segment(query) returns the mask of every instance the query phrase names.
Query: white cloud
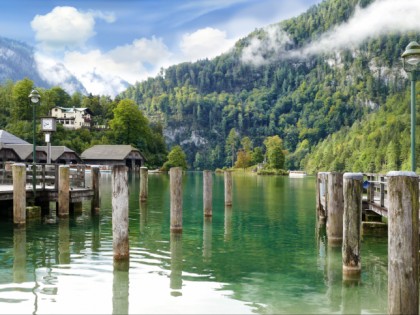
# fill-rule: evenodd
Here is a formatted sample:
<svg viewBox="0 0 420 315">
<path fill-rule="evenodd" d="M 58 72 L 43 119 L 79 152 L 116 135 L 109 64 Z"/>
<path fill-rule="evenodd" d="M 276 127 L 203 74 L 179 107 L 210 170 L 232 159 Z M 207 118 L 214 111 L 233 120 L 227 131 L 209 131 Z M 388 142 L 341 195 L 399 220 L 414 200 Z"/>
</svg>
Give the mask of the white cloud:
<svg viewBox="0 0 420 315">
<path fill-rule="evenodd" d="M 289 41 L 288 35 L 277 26 L 270 26 L 265 29 L 267 37 L 262 39 L 253 38 L 248 46 L 244 48 L 242 55 L 242 61 L 260 65 L 269 62 L 272 57 L 288 58 L 291 57 L 303 57 L 331 51 L 335 51 L 345 48 L 355 48 L 367 39 L 391 33 L 402 33 L 412 31 L 420 31 L 420 1 L 416 0 L 377 0 L 373 3 L 364 9 L 357 7 L 354 14 L 347 22 L 337 26 L 300 50 L 286 51 L 285 46 Z"/>
<path fill-rule="evenodd" d="M 35 33 L 35 38 L 40 45 L 42 49 L 52 50 L 79 47 L 84 46 L 89 39 L 95 35 L 94 27 L 95 25 L 95 18 L 101 18 L 109 22 L 113 22 L 115 19 L 112 14 L 107 14 L 96 11 L 88 12 L 84 13 L 79 11 L 73 7 L 64 6 L 62 7 L 56 7 L 50 12 L 45 15 L 36 15 L 31 22 L 31 26 Z"/>
<path fill-rule="evenodd" d="M 79 79 L 89 92 L 96 94 L 112 95 L 113 96 L 124 90 L 127 86 L 120 82 L 125 81 L 131 84 L 151 76 L 155 76 L 159 71 L 161 67 L 168 66 L 167 60 L 172 56 L 168 49 L 161 39 L 157 39 L 153 37 L 152 39 L 143 38 L 134 40 L 132 44 L 117 47 L 109 52 L 102 52 L 98 49 L 87 52 L 71 51 L 65 52 L 63 62 L 67 68 Z M 101 79 L 105 80 L 107 84 L 100 84 Z"/>
<path fill-rule="evenodd" d="M 303 49 L 301 53 L 305 54 L 315 54 L 338 49 L 356 47 L 365 40 L 389 33 L 402 33 L 410 31 L 420 31 L 420 1 L 416 0 L 377 0 L 365 9 L 357 8 L 353 17 L 349 19 L 347 23 L 342 24 L 324 35 L 318 40 Z"/>
<path fill-rule="evenodd" d="M 286 33 L 277 26 L 269 26 L 264 29 L 265 33 L 265 36 L 261 38 L 256 37 L 252 38 L 252 39 L 248 46 L 243 49 L 242 56 L 242 61 L 252 63 L 256 65 L 262 65 L 268 62 L 273 58 L 277 58 L 285 52 L 285 44 L 290 43 L 290 39 Z"/>
<path fill-rule="evenodd" d="M 180 48 L 183 54 L 184 59 L 191 61 L 195 61 L 199 59 L 212 58 L 217 56 L 233 47 L 235 40 L 227 38 L 226 32 L 216 29 L 209 27 L 205 27 L 207 28 L 200 29 L 192 33 L 187 33 L 182 36 L 182 39 L 180 44 Z"/>
</svg>

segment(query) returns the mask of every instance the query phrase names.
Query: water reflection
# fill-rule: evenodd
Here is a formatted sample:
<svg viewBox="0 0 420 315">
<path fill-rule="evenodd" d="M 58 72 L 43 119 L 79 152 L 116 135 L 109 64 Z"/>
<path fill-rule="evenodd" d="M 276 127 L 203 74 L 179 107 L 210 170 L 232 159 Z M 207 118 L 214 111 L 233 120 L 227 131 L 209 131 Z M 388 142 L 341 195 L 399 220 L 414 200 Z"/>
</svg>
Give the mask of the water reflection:
<svg viewBox="0 0 420 315">
<path fill-rule="evenodd" d="M 112 305 L 112 314 L 129 314 L 129 262 L 128 258 L 123 260 L 114 260 L 113 278 Z"/>
<path fill-rule="evenodd" d="M 148 212 L 148 206 L 147 201 L 140 201 L 140 233 L 144 233 L 145 231 L 145 227 L 147 226 Z"/>
<path fill-rule="evenodd" d="M 183 257 L 183 250 L 182 237 L 182 233 L 176 233 L 170 232 L 170 248 L 171 258 L 170 287 L 173 291 L 171 293 L 172 296 L 182 296 L 181 288 L 182 290 L 182 279 Z"/>
<path fill-rule="evenodd" d="M 203 253 L 204 261 L 205 263 L 209 263 L 211 262 L 212 250 L 212 217 L 204 217 L 203 228 Z"/>
<path fill-rule="evenodd" d="M 225 206 L 224 211 L 224 238 L 225 242 L 227 242 L 231 240 L 232 234 L 232 207 L 230 206 Z"/>
<path fill-rule="evenodd" d="M 14 252 L 13 259 L 14 257 L 13 264 L 13 279 L 15 283 L 21 283 L 26 281 L 26 227 L 15 227 L 13 233 L 14 231 L 13 238 L 13 248 Z"/>
<path fill-rule="evenodd" d="M 59 219 L 58 228 L 58 251 L 59 255 L 58 256 L 58 260 L 59 264 L 69 264 L 70 262 L 70 239 L 69 218 L 61 218 Z"/>
</svg>

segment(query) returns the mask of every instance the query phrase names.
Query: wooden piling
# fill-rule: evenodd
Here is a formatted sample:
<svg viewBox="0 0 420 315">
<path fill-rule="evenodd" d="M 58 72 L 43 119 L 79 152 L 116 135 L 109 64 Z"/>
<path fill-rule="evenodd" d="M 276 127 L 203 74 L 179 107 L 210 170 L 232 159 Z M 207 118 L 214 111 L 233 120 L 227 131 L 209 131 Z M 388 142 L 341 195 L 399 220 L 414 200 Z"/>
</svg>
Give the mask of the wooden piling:
<svg viewBox="0 0 420 315">
<path fill-rule="evenodd" d="M 95 214 L 98 214 L 100 210 L 100 202 L 99 187 L 100 175 L 100 171 L 99 167 L 92 167 L 91 170 L 91 176 L 92 184 L 93 196 L 91 202 L 91 212 Z"/>
<path fill-rule="evenodd" d="M 327 206 L 328 210 L 327 229 L 328 244 L 331 246 L 341 245 L 343 237 L 343 174 L 338 172 L 332 172 L 328 174 L 328 195 Z"/>
<path fill-rule="evenodd" d="M 225 202 L 225 206 L 231 206 L 232 204 L 232 172 L 230 171 L 225 171 L 224 174 L 224 192 Z"/>
<path fill-rule="evenodd" d="M 212 172 L 208 170 L 204 170 L 206 171 L 203 171 L 203 198 L 204 216 L 207 217 L 211 217 L 212 215 Z"/>
<path fill-rule="evenodd" d="M 141 167 L 140 170 L 140 200 L 142 201 L 146 201 L 148 197 L 148 171 L 147 167 Z"/>
<path fill-rule="evenodd" d="M 19 225 L 26 225 L 26 168 L 25 164 L 21 163 L 17 163 L 12 165 L 13 181 L 13 220 L 14 224 Z"/>
<path fill-rule="evenodd" d="M 388 314 L 419 314 L 418 252 L 418 245 L 419 239 L 418 235 L 419 181 L 418 176 L 413 172 L 390 172 L 387 174 L 388 180 L 388 199 L 389 203 L 388 210 Z"/>
<path fill-rule="evenodd" d="M 345 173 L 343 176 L 343 193 L 344 199 L 343 222 L 343 244 L 342 249 L 343 271 L 343 281 L 357 281 L 360 279 L 361 271 L 361 261 L 360 257 L 361 235 L 362 207 L 363 181 L 363 173 Z"/>
<path fill-rule="evenodd" d="M 183 190 L 182 189 L 182 175 L 183 169 L 180 167 L 174 167 L 170 169 L 170 228 L 171 232 L 182 232 L 182 209 L 183 205 L 182 194 Z"/>
<path fill-rule="evenodd" d="M 128 168 L 123 165 L 114 165 L 112 171 L 112 217 L 113 239 L 113 248 L 114 260 L 127 260 L 129 257 L 128 216 L 129 210 L 129 201 L 128 178 Z"/>
<path fill-rule="evenodd" d="M 70 170 L 68 165 L 60 165 L 59 168 L 59 176 L 58 199 L 58 216 L 60 217 L 64 217 L 69 216 L 70 202 Z"/>
</svg>

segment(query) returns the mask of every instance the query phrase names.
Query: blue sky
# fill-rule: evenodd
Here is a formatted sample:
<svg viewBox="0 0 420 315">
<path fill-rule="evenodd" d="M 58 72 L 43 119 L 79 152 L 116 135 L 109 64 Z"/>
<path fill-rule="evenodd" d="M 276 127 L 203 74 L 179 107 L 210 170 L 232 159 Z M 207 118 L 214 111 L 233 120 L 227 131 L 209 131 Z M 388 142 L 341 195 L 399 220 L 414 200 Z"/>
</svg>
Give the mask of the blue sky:
<svg viewBox="0 0 420 315">
<path fill-rule="evenodd" d="M 0 36 L 22 41 L 36 47 L 38 61 L 45 73 L 56 61 L 60 62 L 83 83 L 91 92 L 102 93 L 99 83 L 95 84 L 92 73 L 110 78 L 117 76 L 131 83 L 156 75 L 160 69 L 181 62 L 214 57 L 228 50 L 240 38 L 245 36 L 255 29 L 298 15 L 322 0 L 113 0 L 16 0 L 0 2 Z M 115 80 L 109 84 L 119 85 Z"/>
<path fill-rule="evenodd" d="M 0 6 L 0 36 L 22 41 L 35 47 L 38 68 L 50 83 L 59 82 L 71 73 L 81 81 L 90 93 L 115 95 L 124 88 L 120 79 L 132 83 L 156 76 L 160 69 L 182 62 L 214 57 L 229 50 L 237 40 L 247 35 L 254 30 L 301 14 L 322 0 L 18 0 L 8 1 L 2 0 Z M 420 31 L 420 0 L 376 0 L 372 5 L 364 9 L 358 9 L 349 21 L 333 29 L 302 50 L 294 52 L 295 56 L 302 56 L 351 45 L 356 46 L 365 39 L 389 32 L 402 31 Z M 263 62 L 260 51 L 264 45 L 271 49 L 277 49 L 279 54 L 284 53 L 281 46 L 289 40 L 287 34 L 278 29 L 269 31 L 274 41 L 270 43 L 253 42 L 244 58 L 251 62 Z M 58 62 L 62 67 L 56 67 Z"/>
</svg>

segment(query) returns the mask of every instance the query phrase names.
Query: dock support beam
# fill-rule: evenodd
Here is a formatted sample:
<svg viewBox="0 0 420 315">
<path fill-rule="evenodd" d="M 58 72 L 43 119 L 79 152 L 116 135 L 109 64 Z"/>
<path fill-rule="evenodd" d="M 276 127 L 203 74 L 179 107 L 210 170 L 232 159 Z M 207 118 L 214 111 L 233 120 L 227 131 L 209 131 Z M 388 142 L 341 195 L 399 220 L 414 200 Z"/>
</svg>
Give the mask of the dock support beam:
<svg viewBox="0 0 420 315">
<path fill-rule="evenodd" d="M 207 217 L 211 217 L 212 215 L 212 172 L 208 170 L 204 170 L 206 171 L 203 171 L 203 198 L 204 216 Z"/>
<path fill-rule="evenodd" d="M 143 167 L 143 165 L 140 169 L 140 201 L 146 201 L 148 198 L 148 171 L 147 167 Z"/>
<path fill-rule="evenodd" d="M 60 217 L 64 217 L 69 216 L 70 200 L 70 170 L 68 165 L 60 165 L 59 168 L 59 178 L 58 201 L 58 216 Z"/>
<path fill-rule="evenodd" d="M 100 171 L 99 167 L 92 167 L 91 170 L 91 175 L 93 195 L 91 202 L 91 212 L 95 214 L 98 214 L 100 210 L 100 202 L 99 187 L 100 175 Z"/>
<path fill-rule="evenodd" d="M 115 261 L 128 260 L 129 256 L 129 243 L 128 224 L 129 202 L 128 180 L 127 167 L 123 165 L 114 165 L 112 171 L 112 220 L 113 242 L 113 253 Z"/>
<path fill-rule="evenodd" d="M 183 191 L 182 186 L 182 175 L 183 169 L 180 167 L 174 167 L 170 169 L 170 228 L 171 232 L 182 232 L 183 227 L 182 226 L 182 210 L 183 204 L 182 195 Z"/>
<path fill-rule="evenodd" d="M 418 246 L 419 239 L 418 235 L 419 181 L 418 176 L 413 172 L 390 172 L 387 174 L 388 180 L 388 196 L 389 200 L 388 219 L 388 314 L 419 314 L 419 290 L 418 267 Z"/>
<path fill-rule="evenodd" d="M 343 270 L 343 280 L 348 281 L 359 280 L 361 272 L 361 262 L 360 257 L 361 235 L 362 207 L 363 181 L 363 173 L 344 173 L 343 178 L 344 210 L 343 215 L 343 244 L 342 248 Z"/>
<path fill-rule="evenodd" d="M 25 164 L 21 163 L 17 163 L 12 165 L 13 181 L 13 220 L 14 224 L 19 225 L 26 225 L 26 168 Z"/>
<path fill-rule="evenodd" d="M 327 205 L 328 211 L 327 226 L 327 230 L 328 244 L 332 246 L 337 246 L 342 244 L 343 232 L 343 206 L 344 208 L 343 199 L 343 174 L 338 172 L 332 172 L 328 174 L 328 198 Z"/>
<path fill-rule="evenodd" d="M 225 206 L 232 206 L 232 172 L 230 171 L 225 171 L 224 174 L 224 192 L 225 202 Z"/>
</svg>

